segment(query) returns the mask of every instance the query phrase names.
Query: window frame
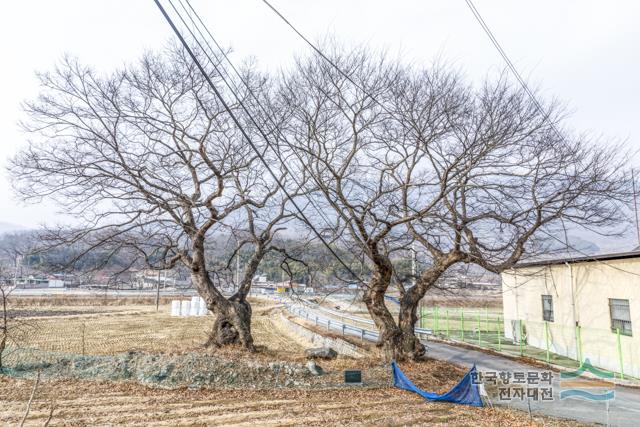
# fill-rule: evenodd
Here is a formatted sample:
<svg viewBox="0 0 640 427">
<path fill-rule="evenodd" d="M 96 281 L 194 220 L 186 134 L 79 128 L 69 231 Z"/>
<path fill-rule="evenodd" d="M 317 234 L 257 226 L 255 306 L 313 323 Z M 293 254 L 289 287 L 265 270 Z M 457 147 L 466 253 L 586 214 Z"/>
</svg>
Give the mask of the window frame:
<svg viewBox="0 0 640 427">
<path fill-rule="evenodd" d="M 554 308 L 553 299 L 552 295 L 546 294 L 542 294 L 541 296 L 542 312 L 542 317 L 543 321 L 553 323 L 554 321 Z M 550 306 L 550 310 L 546 310 L 545 307 L 545 301 L 547 298 Z"/>
<path fill-rule="evenodd" d="M 611 331 L 616 334 L 619 328 L 621 335 L 629 336 L 633 336 L 632 327 L 630 304 L 630 299 L 612 298 L 608 298 L 609 308 Z M 614 318 L 614 314 L 613 310 L 616 305 L 619 307 L 626 307 L 628 314 L 628 320 L 618 318 Z"/>
</svg>

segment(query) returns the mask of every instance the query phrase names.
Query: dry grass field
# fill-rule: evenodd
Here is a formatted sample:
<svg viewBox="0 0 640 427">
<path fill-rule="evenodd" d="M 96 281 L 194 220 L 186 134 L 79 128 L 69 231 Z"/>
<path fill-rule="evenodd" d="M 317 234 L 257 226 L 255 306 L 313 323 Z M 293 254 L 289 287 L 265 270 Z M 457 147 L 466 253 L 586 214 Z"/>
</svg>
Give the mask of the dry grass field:
<svg viewBox="0 0 640 427">
<path fill-rule="evenodd" d="M 14 309 L 30 309 L 22 318 L 27 319 L 31 329 L 23 345 L 50 352 L 80 354 L 97 357 L 135 351 L 161 361 L 166 360 L 180 369 L 180 361 L 199 355 L 221 361 L 215 366 L 238 370 L 238 375 L 252 375 L 261 371 L 254 385 L 249 378 L 229 386 L 217 381 L 212 385 L 196 386 L 187 381 L 188 387 L 163 383 L 151 387 L 142 384 L 134 377 L 109 381 L 44 374 L 36 391 L 25 425 L 43 426 L 51 413 L 50 426 L 154 425 L 162 426 L 219 425 L 311 426 L 320 425 L 395 425 L 488 426 L 573 426 L 579 424 L 555 419 L 535 417 L 530 420 L 525 413 L 505 409 L 473 408 L 451 404 L 427 402 L 418 396 L 391 387 L 389 367 L 373 352 L 360 359 L 342 357 L 330 362 L 319 362 L 327 373 L 320 377 L 306 378 L 300 386 L 286 382 L 276 375 L 274 382 L 270 370 L 250 371 L 246 368 L 261 363 L 263 367 L 279 361 L 304 367 L 304 343 L 281 328 L 278 309 L 272 302 L 254 301 L 254 321 L 252 328 L 259 353 L 250 355 L 235 348 L 206 353 L 202 348 L 211 319 L 206 317 L 178 318 L 169 316 L 169 306 L 163 305 L 158 313 L 153 305 L 131 304 L 90 306 L 86 304 L 22 305 Z M 25 376 L 0 376 L 0 425 L 18 425 L 24 415 L 35 379 L 33 372 Z M 465 370 L 449 363 L 431 360 L 423 363 L 402 364 L 402 368 L 418 385 L 436 392 L 445 392 L 464 375 Z M 348 368 L 362 369 L 367 387 L 346 387 L 341 384 L 342 371 Z"/>
<path fill-rule="evenodd" d="M 162 305 L 157 313 L 155 306 L 141 305 L 87 306 L 89 305 L 70 305 L 36 306 L 29 309 L 29 317 L 21 317 L 28 320 L 24 336 L 21 340 L 22 346 L 48 351 L 67 353 L 103 355 L 129 351 L 137 351 L 167 353 L 183 352 L 197 349 L 206 341 L 207 331 L 211 323 L 211 317 L 173 317 L 169 315 L 170 305 Z M 254 300 L 254 321 L 252 327 L 255 341 L 258 346 L 279 353 L 281 357 L 300 355 L 302 347 L 292 340 L 282 336 L 274 326 L 272 318 L 269 314 L 273 309 L 273 304 Z M 22 313 L 24 307 L 15 309 Z"/>
</svg>

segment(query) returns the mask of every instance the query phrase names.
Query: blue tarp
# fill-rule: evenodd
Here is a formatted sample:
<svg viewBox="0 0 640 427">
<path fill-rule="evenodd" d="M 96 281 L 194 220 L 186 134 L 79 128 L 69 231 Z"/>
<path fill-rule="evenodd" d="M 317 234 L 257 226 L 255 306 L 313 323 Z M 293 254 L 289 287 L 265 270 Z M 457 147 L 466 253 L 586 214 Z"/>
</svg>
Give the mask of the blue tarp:
<svg viewBox="0 0 640 427">
<path fill-rule="evenodd" d="M 481 407 L 483 404 L 479 391 L 478 384 L 474 383 L 473 378 L 477 378 L 476 368 L 475 365 L 470 370 L 462 379 L 459 383 L 446 393 L 442 394 L 438 394 L 424 391 L 415 386 L 405 375 L 400 369 L 394 361 L 391 364 L 394 382 L 394 386 L 398 388 L 416 393 L 426 399 L 434 401 L 443 401 Z"/>
</svg>

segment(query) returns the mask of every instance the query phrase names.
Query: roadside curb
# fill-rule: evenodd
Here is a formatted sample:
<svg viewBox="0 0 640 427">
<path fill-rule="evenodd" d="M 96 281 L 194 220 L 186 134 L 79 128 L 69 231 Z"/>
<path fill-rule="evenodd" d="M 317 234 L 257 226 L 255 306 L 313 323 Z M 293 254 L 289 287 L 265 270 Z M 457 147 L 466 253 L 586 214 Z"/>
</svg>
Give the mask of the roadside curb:
<svg viewBox="0 0 640 427">
<path fill-rule="evenodd" d="M 426 343 L 427 347 L 429 342 L 437 342 L 457 347 L 466 348 L 489 354 L 494 356 L 501 357 L 528 365 L 533 367 L 546 368 L 558 372 L 574 372 L 576 369 L 568 368 L 563 366 L 545 362 L 541 360 L 530 358 L 525 358 L 520 356 L 507 353 L 503 353 L 475 345 L 471 343 L 450 340 L 439 338 L 432 336 L 432 339 L 422 341 Z M 624 380 L 614 378 L 612 381 L 615 385 L 629 388 L 640 389 L 640 383 L 636 381 Z M 583 372 L 580 377 L 591 379 L 601 379 L 601 378 L 589 372 Z"/>
<path fill-rule="evenodd" d="M 363 356 L 358 347 L 344 340 L 337 338 L 324 336 L 309 329 L 289 319 L 281 311 L 280 316 L 280 320 L 295 334 L 314 345 L 322 347 L 330 347 L 340 354 L 351 357 L 360 358 Z"/>
</svg>

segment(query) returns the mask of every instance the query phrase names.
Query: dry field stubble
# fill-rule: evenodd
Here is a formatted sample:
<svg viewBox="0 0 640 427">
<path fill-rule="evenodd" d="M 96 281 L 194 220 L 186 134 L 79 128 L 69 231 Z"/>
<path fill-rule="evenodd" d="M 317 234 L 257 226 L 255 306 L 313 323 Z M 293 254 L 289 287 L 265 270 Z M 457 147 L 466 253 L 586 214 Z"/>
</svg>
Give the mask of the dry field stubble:
<svg viewBox="0 0 640 427">
<path fill-rule="evenodd" d="M 51 426 L 96 426 L 101 425 L 156 426 L 225 425 L 244 426 L 302 426 L 417 425 L 450 426 L 576 426 L 571 422 L 536 417 L 531 421 L 525 413 L 501 409 L 477 408 L 427 402 L 415 395 L 391 388 L 371 389 L 342 389 L 320 390 L 280 389 L 265 391 L 210 389 L 191 390 L 186 388 L 166 390 L 124 382 L 64 381 L 46 380 L 38 389 L 26 425 L 42 426 L 53 407 Z M 13 379 L 0 377 L 0 425 L 17 425 L 24 413 L 33 381 Z"/>
<path fill-rule="evenodd" d="M 208 329 L 211 323 L 211 317 L 173 317 L 169 315 L 170 308 L 167 304 L 160 306 L 160 311 L 156 312 L 155 307 L 146 305 L 91 306 L 74 304 L 66 306 L 60 305 L 31 307 L 28 312 L 29 316 L 20 318 L 28 321 L 27 332 L 21 343 L 22 346 L 48 351 L 66 353 L 104 355 L 130 351 L 137 351 L 167 353 L 179 353 L 198 349 L 206 340 Z M 284 358 L 300 356 L 302 348 L 297 342 L 282 336 L 274 326 L 269 314 L 273 308 L 272 304 L 256 301 L 254 305 L 254 321 L 252 327 L 255 341 L 257 345 Z M 25 306 L 20 306 L 13 311 L 20 313 L 24 312 Z"/>
<path fill-rule="evenodd" d="M 383 376 L 383 385 L 372 388 L 346 388 L 322 379 L 310 387 L 283 387 L 277 384 L 273 387 L 254 390 L 245 388 L 166 388 L 144 386 L 132 381 L 106 381 L 48 378 L 43 379 L 36 393 L 26 425 L 43 425 L 53 407 L 52 425 L 92 426 L 97 425 L 278 425 L 388 425 L 525 426 L 532 425 L 571 426 L 576 424 L 559 420 L 535 418 L 531 421 L 525 413 L 503 409 L 472 408 L 441 403 L 429 403 L 415 395 L 389 387 L 390 373 L 376 356 L 360 359 L 341 358 L 321 364 L 330 374 L 323 378 L 337 378 L 345 368 L 363 368 L 366 380 L 369 371 Z M 156 314 L 154 306 L 125 306 L 112 308 L 75 306 L 59 307 L 53 310 L 83 313 L 36 316 L 32 319 L 40 332 L 29 335 L 29 345 L 51 351 L 93 354 L 109 354 L 132 350 L 174 354 L 200 351 L 210 322 L 207 318 L 173 318 L 168 315 L 168 306 Z M 243 362 L 283 360 L 303 363 L 303 344 L 289 336 L 283 335 L 274 322 L 274 306 L 255 301 L 253 330 L 260 352 L 251 356 L 233 349 L 218 351 L 214 356 Z M 17 425 L 24 414 L 34 380 L 0 376 L 0 425 Z M 403 370 L 420 386 L 433 391 L 444 392 L 462 377 L 464 370 L 451 364 L 432 360 L 424 363 L 402 365 Z M 38 307 L 42 315 L 52 307 Z"/>
</svg>

